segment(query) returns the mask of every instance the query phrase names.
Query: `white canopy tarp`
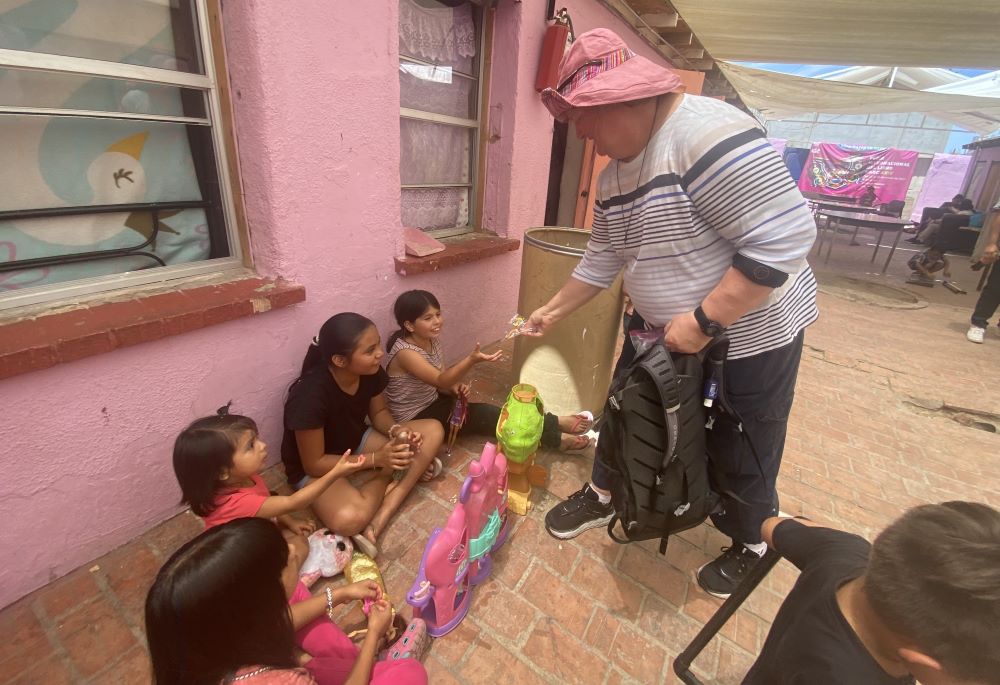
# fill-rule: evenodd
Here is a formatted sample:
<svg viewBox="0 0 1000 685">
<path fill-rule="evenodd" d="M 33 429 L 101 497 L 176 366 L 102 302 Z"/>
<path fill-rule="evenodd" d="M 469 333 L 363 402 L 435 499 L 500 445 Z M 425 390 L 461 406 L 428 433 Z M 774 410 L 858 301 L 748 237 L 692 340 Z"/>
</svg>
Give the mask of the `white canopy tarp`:
<svg viewBox="0 0 1000 685">
<path fill-rule="evenodd" d="M 1000 2 L 993 0 L 840 0 L 833 2 L 807 2 L 803 0 L 670 0 L 708 52 L 717 60 L 819 64 L 852 64 L 932 67 L 1000 68 L 1000 41 L 996 38 L 1000 23 Z"/>
<path fill-rule="evenodd" d="M 761 112 L 765 119 L 778 120 L 814 112 L 830 114 L 893 113 L 919 112 L 944 120 L 953 122 L 969 130 L 984 134 L 1000 128 L 1000 99 L 995 98 L 887 88 L 794 76 L 719 61 L 719 66 L 746 105 Z"/>
</svg>

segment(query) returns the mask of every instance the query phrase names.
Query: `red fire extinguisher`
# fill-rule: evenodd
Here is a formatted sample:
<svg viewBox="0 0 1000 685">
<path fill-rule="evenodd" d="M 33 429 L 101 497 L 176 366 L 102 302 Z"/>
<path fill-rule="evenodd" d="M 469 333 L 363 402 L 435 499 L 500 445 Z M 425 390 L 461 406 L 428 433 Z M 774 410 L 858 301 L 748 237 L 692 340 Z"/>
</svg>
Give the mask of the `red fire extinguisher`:
<svg viewBox="0 0 1000 685">
<path fill-rule="evenodd" d="M 572 23 L 566 8 L 563 8 L 552 18 L 553 22 L 547 29 L 544 37 L 541 56 L 536 78 L 535 88 L 538 93 L 547 88 L 557 88 L 558 69 L 568 43 L 573 39 L 572 28 Z"/>
</svg>

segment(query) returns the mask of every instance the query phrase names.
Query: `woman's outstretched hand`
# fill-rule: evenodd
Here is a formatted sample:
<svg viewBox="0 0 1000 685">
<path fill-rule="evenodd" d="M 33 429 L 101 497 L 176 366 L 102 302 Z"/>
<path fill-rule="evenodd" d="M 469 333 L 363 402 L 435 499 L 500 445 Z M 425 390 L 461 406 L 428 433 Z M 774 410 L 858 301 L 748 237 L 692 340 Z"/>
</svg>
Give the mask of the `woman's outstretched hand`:
<svg viewBox="0 0 1000 685">
<path fill-rule="evenodd" d="M 521 330 L 521 335 L 532 337 L 542 337 L 555 322 L 554 317 L 548 313 L 546 307 L 541 307 L 533 312 L 528 318 Z"/>
</svg>

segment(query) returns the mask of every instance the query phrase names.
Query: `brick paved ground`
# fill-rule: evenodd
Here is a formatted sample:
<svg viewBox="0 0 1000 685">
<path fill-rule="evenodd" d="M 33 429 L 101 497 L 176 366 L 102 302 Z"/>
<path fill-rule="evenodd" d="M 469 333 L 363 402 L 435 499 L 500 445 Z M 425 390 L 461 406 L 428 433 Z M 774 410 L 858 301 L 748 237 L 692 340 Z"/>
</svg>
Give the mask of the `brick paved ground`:
<svg viewBox="0 0 1000 685">
<path fill-rule="evenodd" d="M 870 536 L 910 505 L 956 498 L 981 500 L 1000 508 L 1000 437 L 959 424 L 960 411 L 922 409 L 906 402 L 912 396 L 966 409 L 1000 413 L 1000 389 L 994 381 L 1000 334 L 992 328 L 986 345 L 974 346 L 963 339 L 969 310 L 936 304 L 920 310 L 891 310 L 822 295 L 822 320 L 809 331 L 779 484 L 783 509 Z M 547 507 L 577 488 L 589 473 L 589 457 L 543 454 L 540 460 L 552 470 L 548 491 L 536 489 L 536 506 L 497 557 L 494 576 L 476 591 L 472 612 L 457 631 L 436 642 L 427 663 L 432 683 L 673 683 L 670 662 L 719 604 L 691 583 L 693 569 L 716 554 L 726 540 L 706 525 L 673 539 L 665 560 L 649 545 L 617 546 L 602 531 L 592 531 L 569 543 L 547 537 L 540 522 Z M 143 682 L 148 679 L 141 616 L 143 597 L 156 568 L 173 549 L 201 529 L 197 520 L 186 512 L 119 549 L 36 592 L 0 612 L 0 679 L 14 683 Z M 459 487 L 468 449 L 479 450 L 474 440 L 464 440 L 444 478 L 417 493 L 384 535 L 381 560 L 391 596 L 400 604 L 413 576 L 430 528 L 443 522 Z M 696 671 L 709 683 L 737 683 L 752 660 L 795 573 L 783 562 L 755 593 L 696 664 Z M 474 387 L 499 399 L 509 371 L 497 364 Z"/>
</svg>

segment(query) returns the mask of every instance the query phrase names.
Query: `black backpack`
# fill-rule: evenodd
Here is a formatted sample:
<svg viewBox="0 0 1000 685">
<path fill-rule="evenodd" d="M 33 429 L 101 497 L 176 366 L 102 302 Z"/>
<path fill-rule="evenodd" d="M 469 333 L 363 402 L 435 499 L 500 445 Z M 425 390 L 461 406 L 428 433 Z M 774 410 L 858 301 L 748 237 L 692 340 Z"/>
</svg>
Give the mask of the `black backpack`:
<svg viewBox="0 0 1000 685">
<path fill-rule="evenodd" d="M 669 535 L 697 526 L 718 508 L 720 499 L 711 486 L 710 468 L 706 445 L 706 428 L 711 426 L 715 412 L 728 405 L 724 397 L 723 370 L 729 340 L 723 337 L 715 340 L 698 355 L 671 354 L 661 341 L 640 352 L 613 382 L 604 411 L 596 455 L 615 475 L 612 496 L 615 513 L 608 526 L 608 534 L 619 543 L 660 538 L 660 552 L 665 553 Z M 706 392 L 711 384 L 713 400 L 711 409 L 706 407 Z M 620 523 L 624 539 L 614 529 Z"/>
</svg>

